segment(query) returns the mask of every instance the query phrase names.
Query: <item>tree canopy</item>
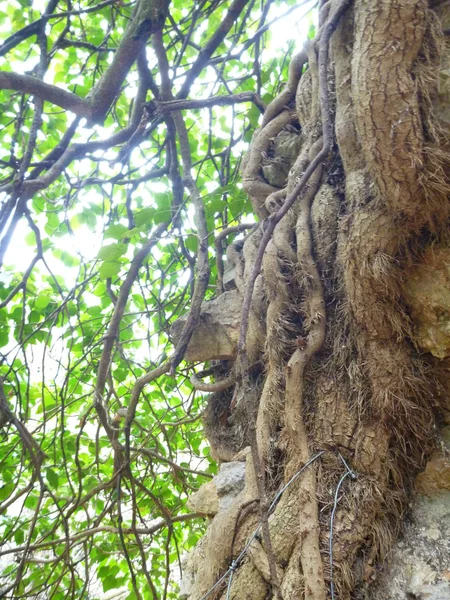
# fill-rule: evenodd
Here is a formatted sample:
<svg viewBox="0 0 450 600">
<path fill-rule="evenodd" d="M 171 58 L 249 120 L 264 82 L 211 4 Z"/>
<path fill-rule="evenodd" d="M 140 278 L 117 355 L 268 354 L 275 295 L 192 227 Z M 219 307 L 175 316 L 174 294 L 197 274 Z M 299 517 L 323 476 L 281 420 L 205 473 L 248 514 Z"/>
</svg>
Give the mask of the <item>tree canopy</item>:
<svg viewBox="0 0 450 600">
<path fill-rule="evenodd" d="M 194 546 L 204 529 L 204 520 L 186 508 L 186 498 L 217 471 L 204 438 L 201 421 L 207 400 L 188 382 L 198 365 L 185 361 L 186 346 L 199 318 L 201 303 L 224 290 L 224 242 L 238 239 L 256 220 L 240 181 L 241 159 L 266 107 L 287 81 L 290 54 L 300 48 L 307 33 L 314 34 L 312 2 L 291 1 L 220 0 L 189 2 L 182 0 L 104 0 L 50 0 L 46 5 L 28 0 L 10 0 L 0 8 L 0 105 L 0 266 L 0 556 L 2 597 L 100 598 L 104 592 L 124 588 L 123 598 L 176 598 L 180 554 Z M 174 343 L 170 327 L 184 315 L 183 329 Z"/>
</svg>

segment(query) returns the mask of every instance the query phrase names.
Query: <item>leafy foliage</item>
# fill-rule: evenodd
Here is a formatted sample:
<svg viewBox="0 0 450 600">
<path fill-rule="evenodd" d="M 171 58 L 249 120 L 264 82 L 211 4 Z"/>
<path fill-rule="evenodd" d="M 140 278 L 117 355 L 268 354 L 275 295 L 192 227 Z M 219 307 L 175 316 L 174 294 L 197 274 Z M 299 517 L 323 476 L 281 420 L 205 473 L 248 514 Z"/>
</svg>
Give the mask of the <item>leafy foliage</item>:
<svg viewBox="0 0 450 600">
<path fill-rule="evenodd" d="M 174 0 L 161 33 L 169 68 L 165 71 L 150 36 L 145 51 L 129 70 L 117 96 L 105 109 L 103 123 L 95 123 L 23 88 L 3 89 L 0 96 L 0 164 L 2 168 L 0 222 L 0 374 L 3 380 L 0 410 L 0 565 L 4 568 L 0 585 L 6 597 L 71 598 L 100 598 L 105 591 L 124 587 L 124 597 L 177 597 L 179 554 L 193 546 L 202 532 L 202 519 L 187 513 L 186 497 L 216 472 L 200 427 L 205 398 L 192 390 L 188 378 L 195 366 L 181 361 L 174 377 L 167 368 L 149 378 L 171 355 L 170 325 L 188 311 L 195 285 L 198 252 L 207 246 L 210 275 L 204 298 L 213 297 L 217 276 L 213 234 L 254 217 L 238 182 L 241 157 L 259 120 L 260 111 L 249 103 L 183 110 L 194 179 L 203 203 L 207 240 L 198 239 L 192 195 L 182 183 L 187 173 L 180 140 L 176 141 L 169 115 L 146 121 L 142 100 L 163 99 L 164 75 L 169 76 L 174 97 L 189 84 L 182 96 L 197 100 L 252 91 L 269 103 L 287 77 L 288 58 L 294 43 L 271 44 L 269 25 L 283 12 L 297 18 L 307 11 L 294 3 L 220 1 L 192 3 Z M 110 68 L 136 10 L 136 2 L 50 1 L 47 7 L 24 0 L 10 0 L 0 11 L 0 30 L 8 35 L 0 49 L 0 70 L 5 73 L 25 73 L 88 100 Z M 189 78 L 214 36 L 223 30 L 227 11 L 238 5 L 232 26 L 193 78 Z M 137 406 L 127 429 L 114 416 L 120 408 L 128 407 L 134 394 Z M 131 476 L 115 468 L 113 438 L 125 453 Z M 136 276 L 125 286 L 137 260 Z M 117 316 L 117 329 L 111 338 L 112 324 Z"/>
</svg>

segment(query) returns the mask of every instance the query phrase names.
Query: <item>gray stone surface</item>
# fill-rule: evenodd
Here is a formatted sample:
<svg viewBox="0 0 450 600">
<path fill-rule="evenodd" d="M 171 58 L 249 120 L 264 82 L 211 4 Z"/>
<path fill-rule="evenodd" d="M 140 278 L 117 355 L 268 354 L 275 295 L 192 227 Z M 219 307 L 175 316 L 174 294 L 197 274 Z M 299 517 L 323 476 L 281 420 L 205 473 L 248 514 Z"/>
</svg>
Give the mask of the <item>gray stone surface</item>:
<svg viewBox="0 0 450 600">
<path fill-rule="evenodd" d="M 450 600 L 450 492 L 443 492 L 432 497 L 422 496 L 417 497 L 410 515 L 410 520 L 405 526 L 403 535 L 387 558 L 384 568 L 377 582 L 370 590 L 366 596 L 367 600 Z"/>
<path fill-rule="evenodd" d="M 229 506 L 234 498 L 244 489 L 245 481 L 245 474 L 246 464 L 243 462 L 234 461 L 234 462 L 223 463 L 218 474 L 214 479 L 219 499 L 219 510 L 223 510 Z"/>
<path fill-rule="evenodd" d="M 186 360 L 204 362 L 214 359 L 220 359 L 227 360 L 232 359 L 236 356 L 240 325 L 242 300 L 236 290 L 230 290 L 211 301 L 202 303 L 201 316 L 192 336 L 184 357 Z M 172 326 L 170 334 L 175 346 L 179 340 L 188 316 L 184 316 L 176 321 Z"/>
</svg>

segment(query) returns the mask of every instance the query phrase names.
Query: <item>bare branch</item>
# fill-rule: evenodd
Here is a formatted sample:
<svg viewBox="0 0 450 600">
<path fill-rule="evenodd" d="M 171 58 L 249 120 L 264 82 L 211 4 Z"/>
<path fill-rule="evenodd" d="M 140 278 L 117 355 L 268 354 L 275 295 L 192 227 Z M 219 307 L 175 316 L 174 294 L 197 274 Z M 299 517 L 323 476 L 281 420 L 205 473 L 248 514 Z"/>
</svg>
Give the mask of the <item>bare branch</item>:
<svg viewBox="0 0 450 600">
<path fill-rule="evenodd" d="M 173 100 L 165 102 L 155 101 L 148 102 L 145 106 L 151 115 L 156 117 L 161 116 L 167 113 L 188 109 L 197 109 L 208 108 L 216 106 L 227 106 L 242 103 L 253 102 L 263 115 L 266 108 L 264 103 L 257 93 L 249 92 L 244 92 L 239 94 L 213 97 L 205 99 L 193 100 Z"/>
<path fill-rule="evenodd" d="M 201 72 L 207 65 L 209 60 L 214 52 L 223 41 L 245 7 L 249 0 L 234 0 L 221 24 L 209 41 L 199 53 L 198 57 L 189 71 L 179 92 L 176 98 L 186 98 L 193 83 Z"/>
<path fill-rule="evenodd" d="M 88 99 L 82 99 L 76 95 L 41 81 L 31 76 L 0 71 L 0 88 L 16 90 L 34 95 L 72 112 L 81 117 L 85 117 L 96 123 L 101 123 L 114 100 L 119 93 L 122 85 L 132 66 L 144 48 L 150 35 L 162 27 L 168 12 L 168 0 L 140 0 L 136 14 L 126 31 L 119 46 L 116 50 L 113 61 L 92 91 Z"/>
<path fill-rule="evenodd" d="M 22 75 L 11 72 L 0 71 L 0 89 L 8 89 L 22 92 L 37 96 L 43 100 L 51 103 L 74 113 L 81 117 L 89 118 L 91 114 L 91 110 L 89 102 L 72 93 L 45 82 L 35 77 L 28 75 Z"/>
<path fill-rule="evenodd" d="M 168 12 L 168 0 L 140 0 L 135 16 L 126 31 L 110 65 L 94 89 L 90 100 L 91 110 L 91 117 L 94 122 L 102 122 L 105 115 L 114 100 L 120 91 L 122 85 L 132 66 L 145 47 L 150 36 L 162 28 Z"/>
<path fill-rule="evenodd" d="M 121 287 L 118 299 L 116 303 L 111 321 L 104 339 L 104 346 L 98 369 L 95 393 L 96 404 L 95 405 L 101 423 L 107 433 L 110 440 L 115 450 L 120 453 L 120 447 L 114 434 L 114 431 L 109 423 L 108 417 L 103 402 L 103 397 L 104 389 L 110 366 L 111 356 L 113 348 L 119 332 L 120 325 L 125 309 L 132 286 L 138 274 L 140 267 L 152 248 L 159 240 L 163 232 L 168 228 L 170 221 L 159 225 L 153 233 L 149 240 L 141 249 L 132 260 L 126 277 Z"/>
<path fill-rule="evenodd" d="M 236 383 L 236 376 L 232 375 L 220 380 L 213 383 L 204 383 L 201 379 L 202 373 L 191 375 L 190 381 L 196 390 L 208 392 L 217 392 L 222 391 L 231 387 Z"/>
<path fill-rule="evenodd" d="M 63 544 L 67 541 L 65 537 L 38 543 L 32 544 L 28 546 L 21 546 L 0 550 L 0 557 L 9 554 L 21 553 L 26 550 L 31 551 L 35 551 L 53 547 Z M 99 533 L 105 532 L 112 533 L 119 533 L 119 529 L 115 527 L 102 525 L 94 528 L 84 530 L 68 538 L 72 544 L 81 540 L 94 536 Z M 150 527 L 144 528 L 136 528 L 135 532 L 132 528 L 123 528 L 123 533 L 132 535 L 136 532 L 141 535 L 151 535 L 164 528 L 167 527 L 167 519 L 160 519 L 155 524 Z M 200 513 L 187 513 L 171 517 L 170 523 L 184 522 L 202 517 Z"/>
</svg>

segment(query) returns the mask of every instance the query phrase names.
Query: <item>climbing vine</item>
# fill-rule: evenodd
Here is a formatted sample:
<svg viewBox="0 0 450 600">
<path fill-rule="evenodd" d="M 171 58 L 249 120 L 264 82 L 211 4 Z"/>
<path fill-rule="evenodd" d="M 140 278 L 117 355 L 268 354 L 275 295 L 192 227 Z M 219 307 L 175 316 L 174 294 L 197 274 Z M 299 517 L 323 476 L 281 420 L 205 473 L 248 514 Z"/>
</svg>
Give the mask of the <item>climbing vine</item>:
<svg viewBox="0 0 450 600">
<path fill-rule="evenodd" d="M 176 598 L 178 594 L 183 560 L 186 598 L 306 599 L 348 598 L 367 593 L 373 572 L 394 539 L 410 497 L 414 477 L 433 448 L 435 424 L 447 408 L 447 368 L 434 359 L 447 357 L 420 342 L 417 312 L 408 287 L 409 267 L 422 263 L 430 248 L 448 246 L 448 128 L 438 81 L 446 57 L 444 3 L 421 0 L 322 0 L 317 3 L 240 0 L 186 3 L 161 0 L 78 2 L 50 0 L 47 5 L 14 0 L 0 14 L 0 24 L 7 34 L 0 48 L 0 165 L 0 384 L 0 556 L 2 597 L 97 598 L 113 590 L 123 598 Z M 217 484 L 229 464 L 243 474 L 237 491 L 224 501 Z M 280 35 L 294 19 L 304 35 Z M 209 493 L 213 504 L 202 509 L 193 498 Z"/>
</svg>

